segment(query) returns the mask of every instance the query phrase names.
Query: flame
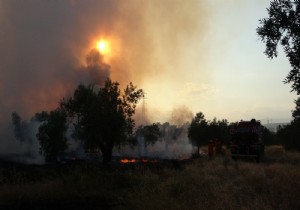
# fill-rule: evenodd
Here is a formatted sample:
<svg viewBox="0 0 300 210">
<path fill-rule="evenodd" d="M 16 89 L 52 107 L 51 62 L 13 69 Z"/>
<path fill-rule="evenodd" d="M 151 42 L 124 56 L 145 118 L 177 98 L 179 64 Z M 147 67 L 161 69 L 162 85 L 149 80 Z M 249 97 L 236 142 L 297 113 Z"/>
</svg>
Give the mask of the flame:
<svg viewBox="0 0 300 210">
<path fill-rule="evenodd" d="M 124 158 L 120 160 L 120 163 L 126 164 L 131 163 L 139 163 L 137 162 L 142 163 L 158 163 L 158 160 L 154 159 L 152 160 L 144 158 L 139 159 L 133 158 Z"/>
<path fill-rule="evenodd" d="M 134 159 L 130 159 L 124 158 L 126 159 L 121 159 L 120 162 L 125 164 L 128 163 L 134 163 L 138 162 L 138 160 L 133 158 Z"/>
</svg>

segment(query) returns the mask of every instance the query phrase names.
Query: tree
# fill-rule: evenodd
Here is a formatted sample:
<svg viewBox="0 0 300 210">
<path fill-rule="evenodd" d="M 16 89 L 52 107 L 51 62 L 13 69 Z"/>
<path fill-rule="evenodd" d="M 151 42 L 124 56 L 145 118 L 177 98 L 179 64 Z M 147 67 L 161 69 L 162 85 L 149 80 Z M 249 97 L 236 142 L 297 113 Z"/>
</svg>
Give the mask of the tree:
<svg viewBox="0 0 300 210">
<path fill-rule="evenodd" d="M 300 151 L 300 140 L 299 142 L 300 136 L 300 118 L 299 114 L 300 106 L 300 98 L 298 98 L 295 102 L 296 106 L 294 111 L 292 113 L 293 119 L 290 124 L 280 128 L 277 132 L 277 136 L 278 136 L 280 142 L 284 145 L 286 149 L 292 149 Z"/>
<path fill-rule="evenodd" d="M 280 144 L 280 143 L 277 138 L 274 132 L 272 132 L 267 128 L 264 126 L 262 126 L 262 138 L 264 142 L 264 144 L 270 146 L 268 145 L 273 145 Z"/>
<path fill-rule="evenodd" d="M 280 142 L 284 145 L 285 149 L 290 150 L 295 150 L 300 151 L 300 141 L 299 143 L 300 135 L 300 122 L 298 121 L 292 121 L 291 124 L 284 126 L 277 131 L 277 137 L 278 137 Z"/>
<path fill-rule="evenodd" d="M 91 85 L 86 86 L 84 85 L 79 85 L 75 91 L 73 96 L 68 99 L 63 99 L 60 104 L 62 109 L 64 109 L 73 120 L 76 133 L 78 137 L 82 140 L 87 151 L 96 152 L 101 151 L 103 159 L 103 163 L 106 167 L 111 160 L 113 147 L 125 144 L 132 143 L 132 135 L 135 124 L 132 118 L 135 112 L 136 105 L 143 95 L 143 91 L 137 88 L 131 83 L 126 86 L 122 94 L 119 88 L 119 83 L 113 82 L 108 77 L 103 88 L 96 88 Z"/>
<path fill-rule="evenodd" d="M 295 103 L 296 105 L 295 110 L 292 111 L 292 115 L 294 119 L 294 120 L 298 120 L 299 119 L 300 121 L 300 96 L 296 101 L 295 99 Z"/>
<path fill-rule="evenodd" d="M 143 136 L 144 138 L 144 146 L 146 149 L 148 145 L 154 145 L 161 136 L 161 133 L 158 126 L 158 123 L 154 123 L 151 125 L 141 126 L 137 129 L 136 134 L 138 136 Z"/>
<path fill-rule="evenodd" d="M 278 51 L 277 53 L 278 42 L 282 45 L 285 53 L 288 58 L 292 68 L 283 83 L 291 83 L 292 91 L 296 91 L 299 96 L 300 92 L 300 27 L 300 5 L 298 0 L 274 0 L 276 1 L 271 1 L 270 6 L 267 10 L 269 17 L 260 20 L 260 25 L 257 29 L 257 33 L 261 38 L 264 43 L 266 43 L 266 47 L 265 54 L 270 58 L 277 57 Z"/>
<path fill-rule="evenodd" d="M 67 138 L 65 137 L 65 133 L 68 127 L 67 124 L 67 116 L 63 109 L 57 109 L 49 113 L 47 112 L 36 113 L 34 118 L 42 123 L 39 127 L 38 132 L 36 136 L 39 141 L 40 145 L 40 152 L 44 155 L 46 162 L 52 162 L 56 161 L 58 156 L 62 154 L 67 148 Z"/>
<path fill-rule="evenodd" d="M 200 149 L 200 146 L 208 144 L 209 140 L 209 134 L 208 123 L 205 118 L 204 114 L 201 112 L 200 112 L 196 114 L 196 115 L 192 120 L 191 124 L 188 130 L 188 137 L 194 146 L 197 146 L 197 151 L 199 156 Z"/>
<path fill-rule="evenodd" d="M 213 120 L 208 122 L 209 136 L 210 139 L 217 139 L 224 143 L 228 143 L 230 138 L 230 135 L 228 121 L 225 119 L 221 120 L 217 120 L 215 117 Z"/>
</svg>

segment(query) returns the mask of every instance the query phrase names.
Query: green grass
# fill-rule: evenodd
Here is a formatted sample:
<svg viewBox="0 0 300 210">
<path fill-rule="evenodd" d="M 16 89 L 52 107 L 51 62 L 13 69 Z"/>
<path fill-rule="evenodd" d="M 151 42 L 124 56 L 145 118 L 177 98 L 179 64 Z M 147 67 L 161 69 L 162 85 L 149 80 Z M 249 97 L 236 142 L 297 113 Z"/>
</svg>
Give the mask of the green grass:
<svg viewBox="0 0 300 210">
<path fill-rule="evenodd" d="M 295 152 L 286 152 L 280 146 L 267 148 L 265 160 L 259 164 L 249 161 L 232 161 L 227 155 L 216 157 L 212 159 L 201 158 L 182 164 L 180 168 L 177 164 L 154 164 L 150 166 L 137 165 L 133 166 L 114 166 L 111 171 L 102 171 L 101 165 L 93 163 L 82 163 L 69 165 L 36 167 L 23 167 L 13 166 L 0 169 L 0 209 L 23 209 L 27 207 L 33 209 L 144 209 L 233 209 L 300 209 L 300 201 L 299 197 L 300 187 L 300 154 Z"/>
</svg>

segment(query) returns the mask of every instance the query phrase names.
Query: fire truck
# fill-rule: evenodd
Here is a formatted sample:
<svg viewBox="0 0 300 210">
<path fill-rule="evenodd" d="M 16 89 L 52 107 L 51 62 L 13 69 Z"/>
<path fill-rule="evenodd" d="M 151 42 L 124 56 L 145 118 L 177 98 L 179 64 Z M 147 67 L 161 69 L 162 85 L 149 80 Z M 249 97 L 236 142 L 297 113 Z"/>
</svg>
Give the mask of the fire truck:
<svg viewBox="0 0 300 210">
<path fill-rule="evenodd" d="M 260 162 L 261 159 L 264 154 L 264 143 L 262 138 L 262 134 L 263 128 L 260 122 L 254 119 L 253 119 L 249 121 L 241 121 L 235 124 L 231 129 L 231 141 L 230 145 L 231 155 L 233 159 L 242 158 L 240 157 L 251 158 L 255 158 L 256 162 Z"/>
</svg>

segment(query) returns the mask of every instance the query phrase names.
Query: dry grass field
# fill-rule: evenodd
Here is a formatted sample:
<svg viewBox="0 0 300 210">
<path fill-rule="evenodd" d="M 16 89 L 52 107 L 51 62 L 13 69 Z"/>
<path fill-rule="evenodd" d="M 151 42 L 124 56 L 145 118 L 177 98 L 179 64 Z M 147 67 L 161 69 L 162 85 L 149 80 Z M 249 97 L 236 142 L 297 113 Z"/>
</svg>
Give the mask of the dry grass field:
<svg viewBox="0 0 300 210">
<path fill-rule="evenodd" d="M 296 152 L 287 152 L 280 146 L 272 146 L 267 148 L 264 160 L 258 164 L 251 160 L 243 160 L 233 161 L 226 154 L 212 159 L 204 157 L 185 162 L 174 161 L 166 164 L 161 162 L 148 165 L 143 164 L 121 165 L 114 165 L 110 171 L 104 171 L 99 163 L 87 163 L 83 162 L 64 165 L 30 166 L 15 165 L 0 167 L 0 209 L 114 209 L 179 209 L 256 209 L 300 209 L 300 154 Z"/>
</svg>

